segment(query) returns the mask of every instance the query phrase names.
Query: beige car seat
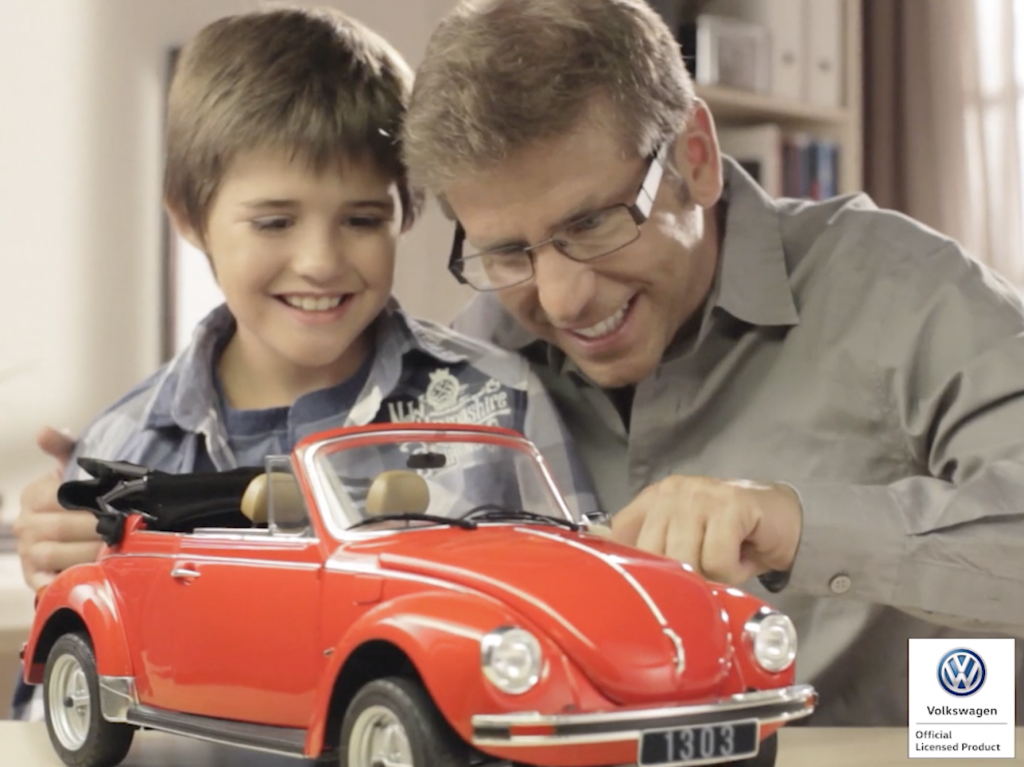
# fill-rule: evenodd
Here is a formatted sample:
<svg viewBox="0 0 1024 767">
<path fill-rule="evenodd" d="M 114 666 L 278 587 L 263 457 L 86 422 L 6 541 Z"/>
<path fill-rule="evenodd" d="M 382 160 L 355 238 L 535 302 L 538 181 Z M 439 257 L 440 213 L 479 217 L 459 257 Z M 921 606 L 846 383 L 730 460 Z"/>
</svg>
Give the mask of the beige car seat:
<svg viewBox="0 0 1024 767">
<path fill-rule="evenodd" d="M 300 486 L 293 475 L 285 472 L 261 473 L 249 483 L 242 498 L 240 505 L 242 513 L 255 525 L 267 525 L 272 491 L 274 524 L 279 528 L 291 532 L 299 532 L 309 528 L 309 515 Z"/>
<path fill-rule="evenodd" d="M 376 477 L 368 490 L 365 506 L 367 515 L 374 517 L 391 514 L 404 513 L 426 513 L 430 503 L 430 492 L 426 480 L 416 472 L 401 470 L 384 471 Z"/>
</svg>

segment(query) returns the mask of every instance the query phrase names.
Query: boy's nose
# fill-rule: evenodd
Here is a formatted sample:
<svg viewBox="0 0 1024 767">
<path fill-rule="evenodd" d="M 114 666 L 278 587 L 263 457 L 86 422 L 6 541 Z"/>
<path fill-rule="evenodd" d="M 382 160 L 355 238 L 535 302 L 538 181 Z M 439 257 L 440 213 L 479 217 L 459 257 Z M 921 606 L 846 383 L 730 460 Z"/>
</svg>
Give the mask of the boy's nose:
<svg viewBox="0 0 1024 767">
<path fill-rule="evenodd" d="M 329 282 L 345 272 L 347 268 L 347 264 L 340 238 L 321 237 L 308 237 L 301 243 L 299 248 L 292 260 L 292 267 L 299 275 L 316 283 L 325 283 Z"/>
<path fill-rule="evenodd" d="M 534 255 L 535 281 L 540 305 L 549 321 L 556 325 L 570 324 L 578 320 L 586 307 L 592 300 L 596 291 L 596 275 L 588 265 L 569 258 L 550 247 Z"/>
</svg>

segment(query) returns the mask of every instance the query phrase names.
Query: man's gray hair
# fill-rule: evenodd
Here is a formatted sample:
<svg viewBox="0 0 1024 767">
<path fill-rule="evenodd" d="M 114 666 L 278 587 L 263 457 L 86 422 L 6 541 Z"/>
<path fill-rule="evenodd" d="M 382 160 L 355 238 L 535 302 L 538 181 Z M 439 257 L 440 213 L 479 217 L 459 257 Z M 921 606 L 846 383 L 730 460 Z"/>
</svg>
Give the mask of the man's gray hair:
<svg viewBox="0 0 1024 767">
<path fill-rule="evenodd" d="M 679 44 L 658 13 L 643 0 L 464 0 L 444 19 L 431 38 L 417 74 L 405 122 L 403 146 L 412 186 L 439 193 L 448 182 L 505 160 L 524 147 L 568 133 L 588 112 L 598 96 L 611 106 L 612 128 L 620 133 L 624 150 L 647 156 L 658 143 L 674 136 L 694 107 L 693 83 L 684 65 Z"/>
</svg>

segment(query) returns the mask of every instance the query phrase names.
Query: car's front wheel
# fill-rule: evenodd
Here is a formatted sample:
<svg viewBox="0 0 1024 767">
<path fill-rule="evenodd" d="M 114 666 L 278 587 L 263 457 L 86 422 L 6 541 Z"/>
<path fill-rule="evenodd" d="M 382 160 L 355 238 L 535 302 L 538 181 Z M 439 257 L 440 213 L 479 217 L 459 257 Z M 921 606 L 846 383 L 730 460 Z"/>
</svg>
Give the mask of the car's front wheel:
<svg viewBox="0 0 1024 767">
<path fill-rule="evenodd" d="M 402 677 L 388 677 L 369 682 L 360 689 L 347 708 L 342 724 L 339 753 L 339 767 L 467 767 L 470 750 L 446 722 L 420 682 Z"/>
<path fill-rule="evenodd" d="M 125 724 L 108 722 L 102 715 L 100 708 L 99 679 L 92 646 L 84 634 L 70 633 L 59 638 L 54 644 L 48 656 L 44 677 L 44 704 L 47 727 L 52 744 L 61 760 L 71 767 L 113 767 L 121 762 L 128 753 L 134 734 L 134 727 Z"/>
</svg>

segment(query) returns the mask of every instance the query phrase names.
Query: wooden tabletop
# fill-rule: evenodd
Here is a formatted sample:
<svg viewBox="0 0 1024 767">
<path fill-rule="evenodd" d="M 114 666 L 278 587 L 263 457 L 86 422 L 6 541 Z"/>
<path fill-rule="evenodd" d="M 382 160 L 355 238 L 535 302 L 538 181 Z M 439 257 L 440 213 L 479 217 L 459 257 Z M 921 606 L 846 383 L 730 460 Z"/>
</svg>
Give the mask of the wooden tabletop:
<svg viewBox="0 0 1024 767">
<path fill-rule="evenodd" d="M 994 761 L 962 758 L 940 759 L 908 759 L 908 733 L 904 728 L 880 729 L 791 727 L 782 729 L 777 767 L 923 767 L 927 766 L 956 767 L 1024 763 L 1024 727 L 1016 731 L 1016 759 Z M 291 759 L 243 749 L 215 745 L 187 738 L 152 732 L 136 734 L 132 749 L 121 767 L 312 767 L 313 762 Z M 0 722 L 0 765 L 23 767 L 64 767 L 52 749 L 43 723 Z"/>
</svg>

